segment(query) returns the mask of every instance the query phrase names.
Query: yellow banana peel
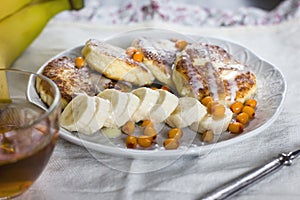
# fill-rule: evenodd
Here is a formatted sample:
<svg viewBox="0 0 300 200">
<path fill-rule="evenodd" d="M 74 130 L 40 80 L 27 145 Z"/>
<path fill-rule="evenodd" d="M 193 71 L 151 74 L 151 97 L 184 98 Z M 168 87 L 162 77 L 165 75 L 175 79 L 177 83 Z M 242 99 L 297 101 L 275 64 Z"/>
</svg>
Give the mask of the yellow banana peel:
<svg viewBox="0 0 300 200">
<path fill-rule="evenodd" d="M 60 12 L 66 10 L 80 10 L 84 5 L 83 0 L 2 0 L 0 10 L 0 68 L 9 68 L 15 60 L 34 40 L 41 32 L 51 18 Z M 10 102 L 9 90 L 7 84 L 5 71 L 0 71 L 0 102 Z"/>
<path fill-rule="evenodd" d="M 2 20 L 9 16 L 14 14 L 16 12 L 21 9 L 25 6 L 31 3 L 32 0 L 3 0 L 1 1 L 0 12 L 0 20 Z"/>
<path fill-rule="evenodd" d="M 74 9 L 79 9 L 83 7 L 83 0 L 32 0 L 31 3 L 23 7 L 12 15 L 10 15 L 2 20 L 0 22 L 0 68 L 9 68 L 14 61 L 34 40 L 41 32 L 44 28 L 50 19 L 57 14 L 62 11 Z"/>
</svg>

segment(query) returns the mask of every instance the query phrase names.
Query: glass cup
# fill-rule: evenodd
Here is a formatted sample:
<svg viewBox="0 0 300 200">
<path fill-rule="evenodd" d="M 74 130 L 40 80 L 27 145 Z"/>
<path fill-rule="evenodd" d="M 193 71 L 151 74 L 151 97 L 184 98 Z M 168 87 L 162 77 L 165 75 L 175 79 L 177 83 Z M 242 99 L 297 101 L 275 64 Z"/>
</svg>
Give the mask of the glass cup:
<svg viewBox="0 0 300 200">
<path fill-rule="evenodd" d="M 59 130 L 60 100 L 60 95 L 59 90 L 55 84 L 49 79 L 43 76 L 29 72 L 17 70 L 10 70 L 0 69 L 0 199 L 6 199 L 20 195 L 32 185 L 40 175 L 45 167 L 53 151 L 58 136 Z M 36 91 L 37 86 L 43 86 L 40 92 L 40 96 Z"/>
</svg>

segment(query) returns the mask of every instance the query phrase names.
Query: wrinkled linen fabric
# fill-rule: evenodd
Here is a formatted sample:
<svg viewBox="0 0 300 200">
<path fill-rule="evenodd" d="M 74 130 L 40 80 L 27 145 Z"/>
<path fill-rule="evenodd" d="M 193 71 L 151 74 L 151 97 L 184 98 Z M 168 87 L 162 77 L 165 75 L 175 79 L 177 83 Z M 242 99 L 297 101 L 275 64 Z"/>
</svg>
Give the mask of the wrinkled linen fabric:
<svg viewBox="0 0 300 200">
<path fill-rule="evenodd" d="M 90 152 L 85 148 L 71 143 L 61 138 L 59 139 L 52 157 L 44 172 L 34 185 L 23 195 L 17 198 L 23 200 L 54 200 L 111 199 L 198 199 L 208 192 L 246 172 L 259 166 L 275 158 L 279 153 L 291 151 L 300 146 L 299 127 L 300 115 L 300 84 L 299 80 L 300 72 L 299 64 L 300 32 L 300 20 L 298 19 L 274 25 L 261 26 L 210 28 L 184 27 L 156 21 L 146 24 L 142 23 L 130 26 L 111 26 L 95 24 L 63 22 L 51 22 L 37 39 L 14 64 L 13 68 L 24 69 L 34 71 L 38 70 L 40 66 L 53 56 L 69 48 L 83 44 L 89 38 L 103 39 L 122 32 L 147 27 L 167 28 L 174 31 L 218 38 L 231 41 L 246 47 L 263 59 L 277 66 L 283 73 L 287 81 L 288 87 L 287 96 L 281 113 L 276 121 L 267 129 L 255 136 L 219 149 L 213 149 L 208 153 L 202 156 L 182 156 L 175 160 L 143 160 L 107 155 L 100 152 Z M 299 186 L 300 176 L 300 160 L 296 160 L 291 167 L 287 167 L 260 182 L 232 199 L 263 200 L 269 199 L 276 200 L 287 199 L 291 200 L 300 198 Z"/>
<path fill-rule="evenodd" d="M 200 199 L 203 195 L 246 172 L 264 164 L 278 156 L 279 153 L 288 152 L 300 147 L 299 125 L 300 117 L 300 70 L 299 66 L 300 32 L 300 20 L 297 16 L 299 12 L 295 10 L 294 16 L 284 21 L 264 25 L 230 26 L 207 26 L 190 25 L 163 20 L 155 14 L 153 18 L 132 22 L 117 16 L 104 20 L 101 16 L 87 16 L 89 11 L 85 10 L 80 13 L 63 13 L 59 15 L 48 24 L 42 33 L 14 64 L 12 68 L 35 71 L 52 57 L 67 49 L 84 44 L 90 38 L 102 40 L 113 35 L 127 31 L 150 27 L 167 29 L 186 34 L 215 37 L 237 43 L 247 48 L 263 59 L 277 66 L 285 76 L 288 86 L 287 94 L 282 111 L 276 121 L 268 128 L 255 136 L 233 144 L 217 149 L 212 148 L 209 152 L 201 156 L 181 156 L 177 159 L 166 159 L 144 160 L 110 155 L 92 151 L 59 138 L 53 154 L 45 170 L 35 184 L 25 193 L 15 200 L 79 200 L 86 199 L 90 200 L 149 199 L 176 199 L 180 200 L 193 199 Z M 239 200 L 280 200 L 284 199 L 295 200 L 300 198 L 299 184 L 300 180 L 300 160 L 296 160 L 291 167 L 286 167 L 272 176 L 266 178 L 240 194 L 232 198 Z M 105 7 L 110 12 L 116 12 L 116 6 L 103 1 L 90 1 L 96 5 L 111 6 L 111 10 Z M 300 1 L 287 1 L 280 6 L 287 7 L 293 2 Z M 118 19 L 115 24 L 111 23 L 114 18 Z M 92 20 L 87 20 L 81 16 L 88 17 Z M 123 1 L 122 5 L 129 1 Z M 91 9 L 87 3 L 87 9 Z M 109 13 L 104 12 L 103 16 Z"/>
</svg>

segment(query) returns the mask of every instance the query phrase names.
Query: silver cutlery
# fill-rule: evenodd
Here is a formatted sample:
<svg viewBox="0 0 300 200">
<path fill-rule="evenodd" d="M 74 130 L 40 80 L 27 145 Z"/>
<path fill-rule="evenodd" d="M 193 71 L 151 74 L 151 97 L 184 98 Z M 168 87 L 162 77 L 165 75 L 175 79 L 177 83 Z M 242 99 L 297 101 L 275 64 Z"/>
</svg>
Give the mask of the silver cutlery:
<svg viewBox="0 0 300 200">
<path fill-rule="evenodd" d="M 249 172 L 235 179 L 211 192 L 207 194 L 203 197 L 200 199 L 207 200 L 218 200 L 225 199 L 229 197 L 231 197 L 242 191 L 257 181 L 261 180 L 264 177 L 268 175 L 277 171 L 285 166 L 289 166 L 293 163 L 291 162 L 300 155 L 300 149 L 298 149 L 298 150 L 287 153 L 288 154 L 284 153 L 280 154 L 277 158 L 268 163 Z"/>
</svg>

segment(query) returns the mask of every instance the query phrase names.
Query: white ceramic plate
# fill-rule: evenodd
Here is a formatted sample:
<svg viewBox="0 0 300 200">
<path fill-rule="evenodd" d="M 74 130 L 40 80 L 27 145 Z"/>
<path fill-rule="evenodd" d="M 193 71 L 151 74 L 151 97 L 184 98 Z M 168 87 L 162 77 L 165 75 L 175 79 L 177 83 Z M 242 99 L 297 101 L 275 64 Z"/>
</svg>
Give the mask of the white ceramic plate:
<svg viewBox="0 0 300 200">
<path fill-rule="evenodd" d="M 200 136 L 188 129 L 184 130 L 184 137 L 181 142 L 180 148 L 176 150 L 166 150 L 161 147 L 163 139 L 163 134 L 158 140 L 158 144 L 151 149 L 146 150 L 138 149 L 127 149 L 125 146 L 124 137 L 120 137 L 116 139 L 109 139 L 98 133 L 92 136 L 86 136 L 79 134 L 69 132 L 61 127 L 60 134 L 61 137 L 71 142 L 85 147 L 94 151 L 116 155 L 147 159 L 148 158 L 164 158 L 177 157 L 183 155 L 202 155 L 212 150 L 216 150 L 222 147 L 227 146 L 253 136 L 260 133 L 273 123 L 280 113 L 283 102 L 286 92 L 286 82 L 281 72 L 273 65 L 261 59 L 247 49 L 234 43 L 213 38 L 202 37 L 193 35 L 185 36 L 171 31 L 152 29 L 143 29 L 119 34 L 110 38 L 106 39 L 108 43 L 125 48 L 129 47 L 132 40 L 141 36 L 146 36 L 159 39 L 160 38 L 170 39 L 171 38 L 181 38 L 192 42 L 199 41 L 217 45 L 223 48 L 233 55 L 236 59 L 250 67 L 257 77 L 257 93 L 256 98 L 258 102 L 258 106 L 256 112 L 256 116 L 245 129 L 243 133 L 239 135 L 235 135 L 227 133 L 223 133 L 220 137 L 215 139 L 217 141 L 212 144 L 205 144 L 200 141 Z M 75 57 L 81 55 L 81 50 L 84 46 L 79 46 L 62 52 L 49 60 L 51 60 L 66 55 L 66 56 Z M 34 88 L 35 87 L 31 87 L 29 96 L 37 95 Z M 38 73 L 41 73 L 47 62 L 39 69 Z M 31 86 L 35 86 L 32 81 Z"/>
</svg>

